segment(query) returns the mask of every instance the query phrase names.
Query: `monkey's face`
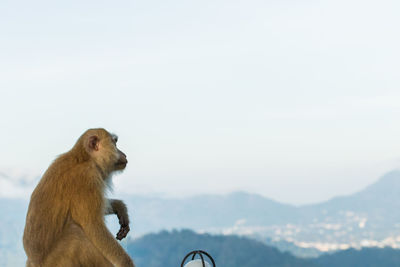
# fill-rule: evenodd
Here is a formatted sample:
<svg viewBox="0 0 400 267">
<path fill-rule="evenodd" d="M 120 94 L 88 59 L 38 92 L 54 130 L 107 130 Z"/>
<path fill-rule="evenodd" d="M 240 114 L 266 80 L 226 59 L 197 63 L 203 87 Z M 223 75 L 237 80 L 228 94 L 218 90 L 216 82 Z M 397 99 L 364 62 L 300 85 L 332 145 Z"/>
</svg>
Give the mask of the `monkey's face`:
<svg viewBox="0 0 400 267">
<path fill-rule="evenodd" d="M 118 156 L 118 158 L 115 164 L 115 170 L 121 170 L 125 169 L 126 166 L 128 162 L 126 156 L 122 151 L 117 148 Z"/>
<path fill-rule="evenodd" d="M 103 169 L 109 170 L 107 172 L 119 171 L 124 170 L 128 162 L 126 155 L 122 151 L 117 148 L 118 137 L 114 134 L 110 134 L 104 130 L 97 135 L 93 135 L 89 136 L 88 141 L 88 150 L 92 157 L 99 166 Z"/>
<path fill-rule="evenodd" d="M 116 135 L 111 135 L 111 139 L 113 144 L 116 151 L 116 159 L 114 165 L 114 170 L 116 171 L 125 169 L 126 166 L 128 162 L 127 159 L 126 154 L 117 148 L 117 144 L 118 138 Z"/>
</svg>

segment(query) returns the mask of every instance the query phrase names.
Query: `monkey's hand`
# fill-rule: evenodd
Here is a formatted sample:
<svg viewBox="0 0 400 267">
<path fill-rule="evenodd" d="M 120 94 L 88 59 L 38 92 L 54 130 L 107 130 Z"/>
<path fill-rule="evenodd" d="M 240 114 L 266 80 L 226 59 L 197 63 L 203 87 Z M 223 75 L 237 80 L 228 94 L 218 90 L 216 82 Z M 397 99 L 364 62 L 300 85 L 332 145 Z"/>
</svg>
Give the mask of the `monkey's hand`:
<svg viewBox="0 0 400 267">
<path fill-rule="evenodd" d="M 126 237 L 130 229 L 129 226 L 129 221 L 128 210 L 126 207 L 125 203 L 120 200 L 116 199 L 112 199 L 114 200 L 111 200 L 111 205 L 114 213 L 117 215 L 119 224 L 121 226 L 117 234 L 117 240 L 121 240 Z"/>
<path fill-rule="evenodd" d="M 130 230 L 129 223 L 129 219 L 127 214 L 120 215 L 118 212 L 116 213 L 119 220 L 120 228 L 120 229 L 117 234 L 116 237 L 118 240 L 121 240 L 126 237 L 128 233 Z"/>
<path fill-rule="evenodd" d="M 126 205 L 125 205 L 123 201 L 116 199 L 109 199 L 109 205 L 107 209 L 106 210 L 106 214 L 116 214 L 118 218 L 120 226 L 120 229 L 115 237 L 119 240 L 121 240 L 126 237 L 129 231 L 130 231 L 129 222 L 129 218 Z"/>
</svg>

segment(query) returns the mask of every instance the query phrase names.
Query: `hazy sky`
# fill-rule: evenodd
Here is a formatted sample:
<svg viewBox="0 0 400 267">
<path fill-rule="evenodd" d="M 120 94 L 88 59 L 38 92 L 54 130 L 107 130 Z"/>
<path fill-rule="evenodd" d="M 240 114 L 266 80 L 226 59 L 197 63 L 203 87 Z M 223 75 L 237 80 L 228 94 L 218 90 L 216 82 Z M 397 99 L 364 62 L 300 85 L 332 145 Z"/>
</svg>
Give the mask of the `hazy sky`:
<svg viewBox="0 0 400 267">
<path fill-rule="evenodd" d="M 164 193 L 170 196 L 188 195 L 198 193 L 224 193 L 236 190 L 246 190 L 285 202 L 299 204 L 325 200 L 336 195 L 354 192 L 374 181 L 385 172 L 400 166 L 400 31 L 400 1 L 330 0 L 324 1 L 262 0 L 142 1 L 14 1 L 1 0 L 0 5 L 0 116 L 1 133 L 0 172 L 41 174 L 57 155 L 69 149 L 84 130 L 91 127 L 104 127 L 118 134 L 120 147 L 128 155 L 129 165 L 125 173 L 114 178 L 116 190 L 120 192 L 145 193 Z M 9 189 L 2 187 L 0 195 Z"/>
</svg>

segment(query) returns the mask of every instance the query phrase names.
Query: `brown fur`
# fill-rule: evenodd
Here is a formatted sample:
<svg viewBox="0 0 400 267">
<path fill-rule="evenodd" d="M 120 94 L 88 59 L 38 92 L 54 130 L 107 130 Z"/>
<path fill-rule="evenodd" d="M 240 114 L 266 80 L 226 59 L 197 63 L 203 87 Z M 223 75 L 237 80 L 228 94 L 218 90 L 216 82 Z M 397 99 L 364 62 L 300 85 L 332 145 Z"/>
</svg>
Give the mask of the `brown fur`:
<svg viewBox="0 0 400 267">
<path fill-rule="evenodd" d="M 112 135 L 103 129 L 88 129 L 79 139 L 70 151 L 61 155 L 50 165 L 32 194 L 27 215 L 23 241 L 25 250 L 28 257 L 27 266 L 134 266 L 133 262 L 106 227 L 104 220 L 104 214 L 117 214 L 121 227 L 117 236 L 118 240 L 124 238 L 129 230 L 129 220 L 125 204 L 119 200 L 107 200 L 104 196 L 108 180 L 114 171 L 123 170 L 127 163 L 125 155 L 116 148 L 116 136 Z"/>
</svg>

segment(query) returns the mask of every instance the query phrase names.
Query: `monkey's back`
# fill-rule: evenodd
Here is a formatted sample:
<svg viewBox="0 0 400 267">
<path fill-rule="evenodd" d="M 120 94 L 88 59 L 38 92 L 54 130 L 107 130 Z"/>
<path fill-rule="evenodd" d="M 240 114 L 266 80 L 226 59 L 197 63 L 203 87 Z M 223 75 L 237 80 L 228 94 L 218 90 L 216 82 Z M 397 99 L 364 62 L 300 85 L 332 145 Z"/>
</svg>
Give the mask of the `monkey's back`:
<svg viewBox="0 0 400 267">
<path fill-rule="evenodd" d="M 60 238 L 65 228 L 71 222 L 70 213 L 70 200 L 74 194 L 71 184 L 75 178 L 70 176 L 75 170 L 68 169 L 69 161 L 67 155 L 62 155 L 51 165 L 45 173 L 37 186 L 32 193 L 26 219 L 23 240 L 24 248 L 29 260 L 35 263 L 40 264 L 45 258 L 54 245 L 55 241 Z"/>
</svg>

